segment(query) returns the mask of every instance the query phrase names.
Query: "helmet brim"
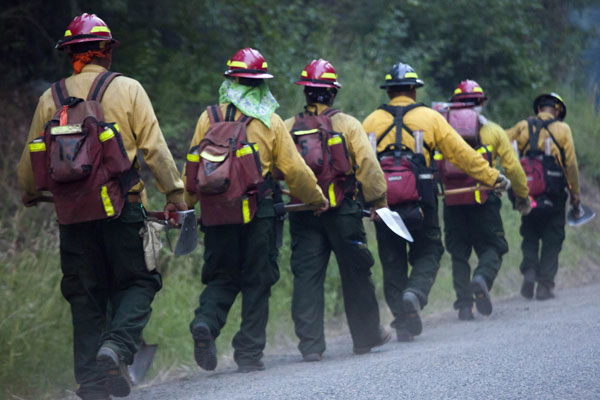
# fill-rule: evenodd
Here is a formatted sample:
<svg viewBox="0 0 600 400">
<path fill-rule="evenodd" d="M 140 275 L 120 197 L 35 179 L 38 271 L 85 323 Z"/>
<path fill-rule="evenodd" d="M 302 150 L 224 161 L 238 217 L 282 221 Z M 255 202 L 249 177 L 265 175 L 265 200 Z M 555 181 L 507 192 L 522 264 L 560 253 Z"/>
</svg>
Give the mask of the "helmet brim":
<svg viewBox="0 0 600 400">
<path fill-rule="evenodd" d="M 222 74 L 226 77 L 240 77 L 254 79 L 269 79 L 274 77 L 273 75 L 266 73 L 256 73 L 240 72 L 236 72 L 228 73 L 228 71 L 227 71 Z"/>
<path fill-rule="evenodd" d="M 535 98 L 533 106 L 534 110 L 534 113 L 537 114 L 538 112 L 539 104 L 543 98 L 550 98 L 555 101 L 560 103 L 562 105 L 562 109 L 560 113 L 559 114 L 558 119 L 562 121 L 565 118 L 566 114 L 566 104 L 555 96 L 548 94 L 542 94 Z"/>
<path fill-rule="evenodd" d="M 115 39 L 103 37 L 83 37 L 79 38 L 75 37 L 73 39 L 61 40 L 55 45 L 55 48 L 61 51 L 65 50 L 69 46 L 74 44 L 99 41 L 105 41 L 110 42 L 109 45 L 111 47 L 116 47 L 120 45 L 119 41 Z"/>
<path fill-rule="evenodd" d="M 449 101 L 453 102 L 460 101 L 466 99 L 475 99 L 483 101 L 487 100 L 487 96 L 486 96 L 482 94 L 473 93 L 469 93 L 467 94 L 459 94 L 452 96 L 451 100 Z"/>
<path fill-rule="evenodd" d="M 333 88 L 339 89 L 342 85 L 337 82 L 327 83 L 319 83 L 306 80 L 300 80 L 295 82 L 295 84 L 303 86 L 312 87 Z"/>
<path fill-rule="evenodd" d="M 412 87 L 419 88 L 424 86 L 424 82 L 423 81 L 419 79 L 419 80 L 412 82 L 402 82 L 402 83 L 397 81 L 393 82 L 394 81 L 387 81 L 379 86 L 382 89 L 387 89 L 391 87 Z"/>
</svg>

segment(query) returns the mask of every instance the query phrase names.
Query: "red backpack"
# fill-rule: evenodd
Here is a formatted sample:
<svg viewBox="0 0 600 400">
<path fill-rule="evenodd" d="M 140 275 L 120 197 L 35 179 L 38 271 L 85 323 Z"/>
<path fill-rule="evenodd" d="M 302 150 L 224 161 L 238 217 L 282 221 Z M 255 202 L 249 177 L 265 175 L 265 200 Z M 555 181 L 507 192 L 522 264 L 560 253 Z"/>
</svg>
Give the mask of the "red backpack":
<svg viewBox="0 0 600 400">
<path fill-rule="evenodd" d="M 388 146 L 377 155 L 387 183 L 387 201 L 390 206 L 397 206 L 405 204 L 418 203 L 430 206 L 434 206 L 437 202 L 436 197 L 437 187 L 435 177 L 435 160 L 430 156 L 431 166 L 427 166 L 425 158 L 423 154 L 415 152 L 402 143 L 402 130 L 407 131 L 412 137 L 414 132 L 403 123 L 403 118 L 407 113 L 415 108 L 425 106 L 421 103 L 404 106 L 383 105 L 379 108 L 394 115 L 394 121 L 378 139 L 377 145 L 383 140 L 392 128 L 396 127 L 396 141 Z M 432 155 L 431 149 L 424 142 L 424 148 Z"/>
<path fill-rule="evenodd" d="M 71 224 L 119 216 L 123 207 L 128 190 L 140 179 L 137 172 L 127 155 L 117 124 L 104 122 L 103 110 L 100 102 L 105 91 L 112 80 L 121 74 L 112 72 L 105 72 L 98 75 L 93 83 L 86 100 L 69 96 L 65 84 L 65 79 L 54 83 L 51 88 L 53 97 L 57 110 L 51 120 L 46 123 L 42 136 L 35 139 L 28 145 L 37 191 L 47 190 L 52 193 L 59 224 Z"/>
<path fill-rule="evenodd" d="M 464 140 L 487 160 L 491 167 L 493 164 L 491 146 L 486 146 L 482 145 L 480 135 L 481 123 L 480 125 L 479 116 L 470 104 L 465 106 L 459 105 L 455 105 L 449 109 L 445 115 L 449 123 L 461 136 Z M 479 182 L 455 166 L 446 159 L 442 157 L 438 165 L 444 188 L 448 190 L 475 186 L 480 186 Z M 487 200 L 488 196 L 486 191 L 480 191 L 478 190 L 473 192 L 449 195 L 448 193 L 444 197 L 444 201 L 447 206 L 484 204 Z"/>
<path fill-rule="evenodd" d="M 210 121 L 210 127 L 198 145 L 191 148 L 187 156 L 186 171 L 186 191 L 198 194 L 200 204 L 202 221 L 205 226 L 232 224 L 245 224 L 252 220 L 258 208 L 259 188 L 264 181 L 257 143 L 248 143 L 246 129 L 252 118 L 242 114 L 238 120 L 233 120 L 236 109 L 231 103 L 227 109 L 227 115 L 224 119 L 219 105 L 208 106 L 207 110 Z"/>
<path fill-rule="evenodd" d="M 296 116 L 294 124 L 290 132 L 295 143 L 298 151 L 317 178 L 317 182 L 324 194 L 329 200 L 331 208 L 338 207 L 345 196 L 353 196 L 356 188 L 354 177 L 346 174 L 352 167 L 350 158 L 345 139 L 342 133 L 333 131 L 331 117 L 340 111 L 330 108 L 317 115 L 308 111 L 300 113 Z M 291 203 L 300 203 L 298 199 L 292 198 Z"/>
</svg>

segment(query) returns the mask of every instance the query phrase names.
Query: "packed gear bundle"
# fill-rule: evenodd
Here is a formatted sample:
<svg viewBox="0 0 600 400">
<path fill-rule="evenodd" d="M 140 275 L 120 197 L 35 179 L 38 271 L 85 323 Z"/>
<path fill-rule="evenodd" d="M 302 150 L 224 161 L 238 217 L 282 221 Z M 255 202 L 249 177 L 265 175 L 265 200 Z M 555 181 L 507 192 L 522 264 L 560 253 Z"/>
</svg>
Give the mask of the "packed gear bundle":
<svg viewBox="0 0 600 400">
<path fill-rule="evenodd" d="M 378 139 L 378 145 L 395 126 L 396 130 L 396 138 L 395 143 L 388 145 L 382 152 L 377 153 L 387 184 L 387 202 L 392 207 L 401 207 L 400 214 L 409 226 L 415 226 L 421 222 L 423 215 L 419 205 L 436 206 L 437 185 L 435 177 L 436 171 L 432 150 L 423 141 L 422 132 L 418 132 L 422 137 L 415 137 L 414 132 L 403 123 L 403 119 L 406 114 L 417 107 L 425 107 L 422 103 L 400 106 L 383 105 L 379 108 L 394 116 L 394 121 Z M 415 151 L 403 144 L 402 137 L 403 129 L 415 140 Z M 427 166 L 426 160 L 422 152 L 422 148 L 418 147 L 423 147 L 429 152 L 431 166 Z"/>
<path fill-rule="evenodd" d="M 255 217 L 259 201 L 265 196 L 268 189 L 264 184 L 272 180 L 264 180 L 257 144 L 248 142 L 246 128 L 253 119 L 243 114 L 235 121 L 236 108 L 232 105 L 228 106 L 225 119 L 218 104 L 207 107 L 211 127 L 198 145 L 191 148 L 187 156 L 186 171 L 186 190 L 197 194 L 200 202 L 202 223 L 206 226 L 249 223 Z"/>
<path fill-rule="evenodd" d="M 470 103 L 447 103 L 448 107 L 440 111 L 445 117 L 449 123 L 461 136 L 465 141 L 486 159 L 492 168 L 492 159 L 491 146 L 486 146 L 481 143 L 481 122 L 478 114 L 474 108 L 474 104 Z M 438 168 L 445 190 L 450 190 L 471 187 L 478 187 L 482 185 L 479 182 L 466 173 L 459 169 L 438 153 L 434 156 L 438 163 Z M 483 190 L 475 190 L 475 191 L 456 194 L 446 193 L 444 197 L 445 204 L 449 206 L 460 205 L 465 205 L 484 204 L 487 199 L 487 191 Z"/>
<path fill-rule="evenodd" d="M 318 115 L 309 111 L 307 107 L 305 112 L 299 113 L 296 117 L 294 125 L 290 132 L 298 150 L 308 166 L 312 169 L 317 179 L 318 184 L 330 203 L 330 207 L 334 208 L 341 204 L 344 197 L 353 197 L 356 189 L 356 182 L 353 175 L 346 175 L 352 168 L 350 157 L 345 139 L 342 133 L 333 131 L 331 117 L 339 112 L 339 110 L 330 108 Z M 291 203 L 299 203 L 298 199 L 291 197 Z M 280 174 L 276 178 L 283 178 Z"/>
<path fill-rule="evenodd" d="M 564 149 L 558 143 L 549 128 L 550 125 L 559 119 L 544 120 L 537 117 L 531 117 L 527 119 L 529 135 L 529 140 L 519 152 L 522 156 L 520 158 L 520 162 L 525 172 L 530 195 L 533 199 L 532 204 L 533 212 L 547 211 L 552 209 L 553 205 L 552 198 L 564 194 L 567 183 L 563 168 L 565 157 Z M 549 134 L 544 140 L 544 149 L 539 149 L 539 139 L 543 129 Z M 559 159 L 555 158 L 551 153 L 551 142 L 553 142 L 559 151 Z M 514 202 L 514 193 L 509 190 L 509 198 Z"/>
<path fill-rule="evenodd" d="M 107 218 L 117 218 L 120 214 L 128 191 L 139 179 L 137 171 L 128 158 L 117 124 L 105 122 L 100 102 L 105 91 L 110 83 L 119 73 L 106 72 L 98 75 L 93 84 L 86 100 L 69 96 L 65 84 L 65 79 L 54 83 L 51 90 L 57 110 L 53 118 L 47 122 L 43 134 L 29 143 L 29 149 L 36 187 L 38 191 L 48 190 L 52 193 L 59 224 L 71 224 Z"/>
</svg>

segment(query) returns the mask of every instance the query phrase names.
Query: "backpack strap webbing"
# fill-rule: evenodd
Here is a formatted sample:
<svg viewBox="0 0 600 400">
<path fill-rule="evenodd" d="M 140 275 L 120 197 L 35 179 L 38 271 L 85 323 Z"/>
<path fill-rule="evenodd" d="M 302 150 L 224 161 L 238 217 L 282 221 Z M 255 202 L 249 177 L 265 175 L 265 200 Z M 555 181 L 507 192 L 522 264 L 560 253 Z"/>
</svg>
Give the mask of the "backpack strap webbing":
<svg viewBox="0 0 600 400">
<path fill-rule="evenodd" d="M 88 94 L 86 101 L 96 101 L 100 102 L 108 86 L 112 81 L 116 77 L 121 75 L 120 73 L 107 71 L 102 73 L 98 74 L 93 83 Z"/>
<path fill-rule="evenodd" d="M 394 116 L 394 121 L 377 140 L 377 146 L 385 138 L 392 128 L 396 127 L 396 142 L 395 144 L 399 150 L 402 144 L 402 130 L 406 130 L 412 137 L 413 131 L 403 123 L 404 116 L 410 111 L 418 107 L 427 107 L 422 103 L 416 103 L 406 106 L 392 106 L 386 103 L 378 108 L 384 110 Z M 427 144 L 423 143 L 426 150 L 431 154 L 432 152 Z"/>
<path fill-rule="evenodd" d="M 332 108 L 329 108 L 327 109 L 320 114 L 326 116 L 331 117 L 340 112 L 340 110 Z"/>
<path fill-rule="evenodd" d="M 212 105 L 207 107 L 207 111 L 210 123 L 212 125 L 216 123 L 220 122 L 224 120 L 220 105 L 216 104 L 218 105 Z"/>
<path fill-rule="evenodd" d="M 61 107 L 66 103 L 69 96 L 65 83 L 65 78 L 53 83 L 51 87 L 51 90 L 54 102 L 57 109 Z"/>
</svg>

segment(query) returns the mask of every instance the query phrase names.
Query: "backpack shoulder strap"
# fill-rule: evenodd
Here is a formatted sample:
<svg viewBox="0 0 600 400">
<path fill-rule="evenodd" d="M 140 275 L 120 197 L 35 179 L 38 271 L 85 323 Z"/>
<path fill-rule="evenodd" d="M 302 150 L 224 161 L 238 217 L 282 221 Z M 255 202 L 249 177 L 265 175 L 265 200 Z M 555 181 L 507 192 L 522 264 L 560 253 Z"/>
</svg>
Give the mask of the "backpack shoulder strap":
<svg viewBox="0 0 600 400">
<path fill-rule="evenodd" d="M 332 108 L 328 108 L 328 109 L 324 111 L 321 115 L 324 115 L 328 117 L 331 117 L 339 113 L 340 111 L 340 110 Z"/>
<path fill-rule="evenodd" d="M 528 126 L 529 142 L 529 151 L 533 152 L 534 151 L 539 150 L 538 145 L 540 130 L 540 120 L 536 117 L 532 117 L 527 119 Z"/>
<path fill-rule="evenodd" d="M 550 137 L 559 150 L 561 158 L 561 163 L 564 165 L 566 155 L 565 157 L 564 149 L 560 146 L 555 137 L 552 133 L 549 128 L 549 125 L 553 123 L 554 122 L 558 121 L 558 119 L 552 119 L 547 121 L 543 121 L 542 128 L 541 126 L 540 130 L 544 128 L 546 129 L 549 134 Z"/>
<path fill-rule="evenodd" d="M 87 101 L 96 101 L 100 102 L 108 86 L 112 81 L 116 77 L 121 75 L 120 73 L 107 71 L 102 73 L 98 74 L 92 85 L 88 94 Z"/>
<path fill-rule="evenodd" d="M 208 115 L 210 123 L 210 125 L 212 125 L 219 122 L 224 121 L 224 120 L 221 109 L 219 104 L 215 104 L 217 105 L 211 105 L 206 108 Z"/>
<path fill-rule="evenodd" d="M 242 123 L 247 126 L 253 119 L 253 118 L 244 114 L 240 111 L 240 115 L 235 122 L 239 122 Z M 228 113 L 229 115 L 229 110 L 231 107 L 230 121 L 234 121 L 234 117 L 237 109 L 232 103 L 228 107 Z"/>
<path fill-rule="evenodd" d="M 61 108 L 66 103 L 69 96 L 65 83 L 65 78 L 53 83 L 51 87 L 52 96 L 55 103 L 57 109 Z"/>
<path fill-rule="evenodd" d="M 406 106 L 394 106 L 387 104 L 380 106 L 379 109 L 386 111 L 394 116 L 394 121 L 378 139 L 376 144 L 379 144 L 387 135 L 391 130 L 399 121 L 401 129 L 396 129 L 396 143 L 401 145 L 401 135 L 402 134 L 398 135 L 399 131 L 401 133 L 404 128 L 408 133 L 412 135 L 412 130 L 403 124 L 403 117 L 410 111 L 418 107 L 426 106 L 422 103 L 416 103 Z"/>
</svg>

